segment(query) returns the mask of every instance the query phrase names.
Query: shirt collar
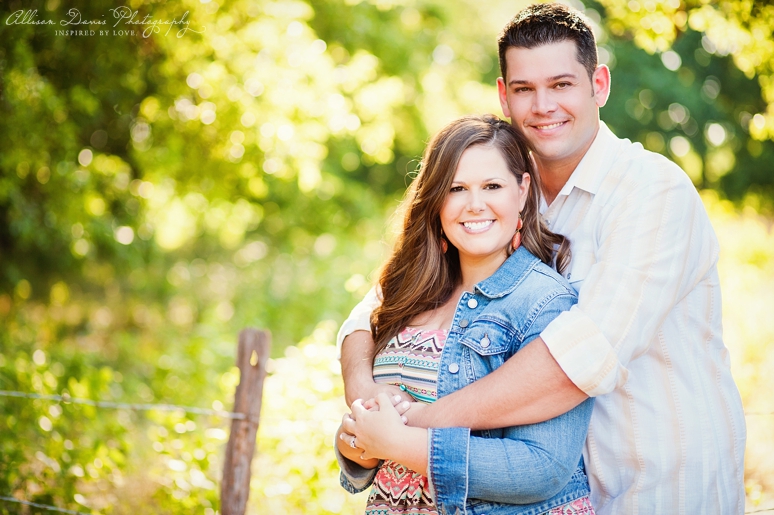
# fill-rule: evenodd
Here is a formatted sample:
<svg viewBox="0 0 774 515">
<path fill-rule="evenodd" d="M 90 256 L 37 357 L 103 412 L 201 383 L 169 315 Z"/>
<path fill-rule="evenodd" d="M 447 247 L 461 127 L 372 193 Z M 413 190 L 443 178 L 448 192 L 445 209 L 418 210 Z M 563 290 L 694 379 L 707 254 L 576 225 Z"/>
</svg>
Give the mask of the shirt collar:
<svg viewBox="0 0 774 515">
<path fill-rule="evenodd" d="M 558 195 L 569 195 L 574 187 L 588 192 L 592 194 L 596 194 L 604 178 L 607 167 L 603 164 L 612 157 L 614 147 L 619 140 L 610 130 L 605 123 L 600 120 L 597 135 L 586 153 L 561 190 Z"/>
<path fill-rule="evenodd" d="M 526 276 L 528 271 L 535 267 L 540 261 L 524 247 L 520 247 L 488 278 L 478 283 L 475 288 L 485 296 L 491 298 L 497 298 L 502 297 L 514 291 Z"/>
</svg>

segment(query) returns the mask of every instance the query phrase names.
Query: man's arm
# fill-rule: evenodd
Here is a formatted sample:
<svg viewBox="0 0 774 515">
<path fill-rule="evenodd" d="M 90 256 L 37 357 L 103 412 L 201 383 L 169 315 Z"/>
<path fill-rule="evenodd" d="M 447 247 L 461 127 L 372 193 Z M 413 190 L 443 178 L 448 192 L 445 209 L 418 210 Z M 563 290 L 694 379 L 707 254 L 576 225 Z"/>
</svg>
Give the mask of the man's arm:
<svg viewBox="0 0 774 515">
<path fill-rule="evenodd" d="M 378 393 L 383 392 L 392 397 L 398 394 L 404 400 L 413 400 L 409 395 L 394 386 L 376 384 L 373 379 L 374 342 L 370 330 L 370 318 L 372 311 L 382 302 L 373 287 L 352 311 L 340 329 L 336 339 L 340 347 L 340 360 L 345 390 L 345 399 L 348 407 L 358 398 L 368 400 L 376 397 Z"/>
<path fill-rule="evenodd" d="M 356 399 L 369 399 L 376 396 L 370 393 L 376 388 L 372 372 L 373 368 L 374 344 L 370 331 L 358 330 L 345 337 L 342 343 L 341 356 L 340 360 L 345 391 L 346 404 L 350 407 Z"/>
<path fill-rule="evenodd" d="M 620 186 L 626 192 L 597 212 L 597 241 L 593 250 L 596 260 L 586 274 L 577 305 L 562 313 L 542 332 L 540 337 L 523 348 L 494 373 L 426 408 L 420 407 L 415 414 L 408 412 L 409 423 L 430 427 L 465 426 L 480 429 L 544 421 L 576 405 L 587 396 L 604 395 L 623 385 L 629 376 L 626 367 L 632 359 L 646 352 L 667 315 L 713 266 L 717 258 L 717 243 L 701 202 L 689 180 L 679 173 L 649 173 L 648 180 Z M 640 177 L 646 164 L 626 163 L 629 177 Z"/>
<path fill-rule="evenodd" d="M 589 397 L 575 386 L 555 361 L 542 339 L 537 338 L 523 348 L 502 365 L 499 369 L 466 387 L 441 398 L 429 405 L 421 406 L 414 404 L 405 415 L 409 421 L 409 425 L 424 427 L 468 427 L 474 430 L 490 429 L 541 422 L 552 418 L 568 411 Z"/>
</svg>

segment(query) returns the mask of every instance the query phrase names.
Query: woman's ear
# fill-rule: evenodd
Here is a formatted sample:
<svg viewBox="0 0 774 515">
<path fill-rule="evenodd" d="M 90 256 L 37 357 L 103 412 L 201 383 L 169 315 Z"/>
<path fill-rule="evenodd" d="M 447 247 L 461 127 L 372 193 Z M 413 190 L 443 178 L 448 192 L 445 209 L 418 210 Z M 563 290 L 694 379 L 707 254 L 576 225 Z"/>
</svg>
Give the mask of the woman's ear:
<svg viewBox="0 0 774 515">
<path fill-rule="evenodd" d="M 522 211 L 526 204 L 529 195 L 531 180 L 529 173 L 523 173 L 521 183 L 519 186 L 520 197 L 519 204 L 519 210 Z"/>
</svg>

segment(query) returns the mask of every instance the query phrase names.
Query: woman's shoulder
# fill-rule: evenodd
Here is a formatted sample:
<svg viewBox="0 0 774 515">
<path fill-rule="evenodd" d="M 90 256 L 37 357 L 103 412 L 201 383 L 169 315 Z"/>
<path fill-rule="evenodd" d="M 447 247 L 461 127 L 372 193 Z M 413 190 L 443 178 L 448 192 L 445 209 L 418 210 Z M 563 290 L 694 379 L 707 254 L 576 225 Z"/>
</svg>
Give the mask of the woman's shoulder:
<svg viewBox="0 0 774 515">
<path fill-rule="evenodd" d="M 519 285 L 502 298 L 503 303 L 510 304 L 516 303 L 524 307 L 532 305 L 544 305 L 553 301 L 564 299 L 572 304 L 577 303 L 577 295 L 565 278 L 560 275 L 557 271 L 537 259 L 533 266 L 528 269 L 519 280 Z"/>
<path fill-rule="evenodd" d="M 519 271 L 511 279 L 513 283 L 501 296 L 493 297 L 482 316 L 491 320 L 496 320 L 515 329 L 517 333 L 525 332 L 537 321 L 541 325 L 546 325 L 562 311 L 570 309 L 577 301 L 577 295 L 565 278 L 549 266 L 535 258 L 530 261 L 529 265 Z"/>
</svg>

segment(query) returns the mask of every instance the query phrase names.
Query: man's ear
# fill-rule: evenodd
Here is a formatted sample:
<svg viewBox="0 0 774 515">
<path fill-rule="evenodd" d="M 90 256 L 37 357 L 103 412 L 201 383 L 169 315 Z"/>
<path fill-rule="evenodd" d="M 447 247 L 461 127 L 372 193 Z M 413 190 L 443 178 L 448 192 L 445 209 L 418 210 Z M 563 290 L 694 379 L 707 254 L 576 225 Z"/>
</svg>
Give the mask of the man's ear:
<svg viewBox="0 0 774 515">
<path fill-rule="evenodd" d="M 511 118 L 510 110 L 507 101 L 507 88 L 503 78 L 499 77 L 497 80 L 498 95 L 502 111 L 505 118 Z"/>
<path fill-rule="evenodd" d="M 604 64 L 597 67 L 592 76 L 592 80 L 593 96 L 594 96 L 598 107 L 603 107 L 606 103 L 610 94 L 611 80 L 611 74 L 609 68 Z"/>
</svg>

